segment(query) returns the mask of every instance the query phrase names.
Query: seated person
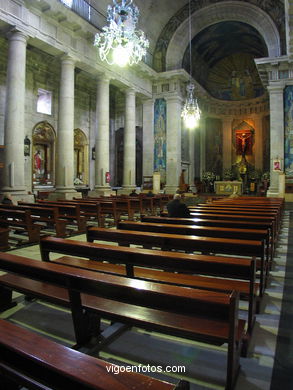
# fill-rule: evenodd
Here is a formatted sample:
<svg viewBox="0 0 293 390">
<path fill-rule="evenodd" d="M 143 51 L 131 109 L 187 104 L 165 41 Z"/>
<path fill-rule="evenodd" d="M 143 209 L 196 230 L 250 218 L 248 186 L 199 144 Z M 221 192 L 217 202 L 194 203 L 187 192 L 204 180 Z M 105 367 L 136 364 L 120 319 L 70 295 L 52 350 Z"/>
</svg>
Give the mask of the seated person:
<svg viewBox="0 0 293 390">
<path fill-rule="evenodd" d="M 152 191 L 150 189 L 146 195 L 146 197 L 154 197 L 154 195 Z"/>
<path fill-rule="evenodd" d="M 13 203 L 12 198 L 10 194 L 8 193 L 6 193 L 4 194 L 3 195 L 1 203 L 3 204 L 10 205 L 14 204 Z"/>
<path fill-rule="evenodd" d="M 190 215 L 190 213 L 188 208 L 185 204 L 181 202 L 181 195 L 179 194 L 175 194 L 172 201 L 171 201 L 167 204 L 168 216 L 169 217 L 180 217 L 178 218 L 189 217 Z"/>
<path fill-rule="evenodd" d="M 136 193 L 136 189 L 133 189 L 131 193 L 130 192 L 129 196 L 140 196 Z"/>
</svg>

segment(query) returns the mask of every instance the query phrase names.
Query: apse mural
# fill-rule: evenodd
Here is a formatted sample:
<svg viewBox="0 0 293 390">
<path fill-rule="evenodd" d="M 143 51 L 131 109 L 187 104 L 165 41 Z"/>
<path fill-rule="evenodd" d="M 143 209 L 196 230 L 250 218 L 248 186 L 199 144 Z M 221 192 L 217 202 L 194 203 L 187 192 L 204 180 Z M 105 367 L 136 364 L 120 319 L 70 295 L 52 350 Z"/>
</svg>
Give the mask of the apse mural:
<svg viewBox="0 0 293 390">
<path fill-rule="evenodd" d="M 161 172 L 161 183 L 165 183 L 166 173 L 166 102 L 163 98 L 161 99 L 156 99 L 154 106 L 154 171 Z"/>
<path fill-rule="evenodd" d="M 285 171 L 286 176 L 290 176 L 293 177 L 293 86 L 290 85 L 285 88 L 284 95 L 284 105 L 285 137 L 285 153 L 284 157 Z"/>
</svg>

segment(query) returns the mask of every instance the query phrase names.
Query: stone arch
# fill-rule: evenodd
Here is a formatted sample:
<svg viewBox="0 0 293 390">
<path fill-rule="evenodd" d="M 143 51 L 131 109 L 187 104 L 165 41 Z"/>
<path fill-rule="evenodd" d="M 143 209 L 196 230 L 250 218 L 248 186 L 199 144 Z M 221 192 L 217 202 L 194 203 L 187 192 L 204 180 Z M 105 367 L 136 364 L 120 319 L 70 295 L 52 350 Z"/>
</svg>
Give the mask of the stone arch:
<svg viewBox="0 0 293 390">
<path fill-rule="evenodd" d="M 248 24 L 255 28 L 263 38 L 267 46 L 269 57 L 277 57 L 281 55 L 280 38 L 279 32 L 271 17 L 264 11 L 258 7 L 248 3 L 225 1 L 220 3 L 210 5 L 194 12 L 191 16 L 191 37 L 196 36 L 200 31 L 213 24 L 225 21 L 236 21 Z M 169 42 L 166 53 L 166 70 L 182 69 L 182 61 L 186 48 L 189 43 L 189 22 L 187 17 L 177 28 Z"/>
</svg>

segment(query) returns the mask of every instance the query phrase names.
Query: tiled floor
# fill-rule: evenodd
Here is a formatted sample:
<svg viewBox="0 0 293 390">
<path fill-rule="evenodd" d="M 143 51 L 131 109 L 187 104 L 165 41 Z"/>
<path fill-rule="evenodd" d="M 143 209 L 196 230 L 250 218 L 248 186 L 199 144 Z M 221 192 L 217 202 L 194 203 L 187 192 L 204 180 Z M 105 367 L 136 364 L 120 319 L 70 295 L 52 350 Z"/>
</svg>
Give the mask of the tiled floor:
<svg viewBox="0 0 293 390">
<path fill-rule="evenodd" d="M 284 216 L 279 243 L 276 253 L 274 266 L 271 273 L 270 283 L 264 297 L 262 314 L 257 315 L 256 323 L 253 336 L 252 353 L 248 358 L 241 358 L 241 370 L 235 390 L 270 390 L 272 379 L 272 390 L 292 390 L 293 387 L 286 387 L 288 383 L 286 373 L 290 379 L 290 370 L 293 360 L 293 347 L 287 344 L 292 340 L 291 330 L 288 326 L 288 318 L 284 317 L 286 312 L 292 320 L 292 289 L 286 285 L 281 324 L 281 339 L 279 335 L 277 348 L 277 339 L 281 310 L 286 267 L 287 261 L 287 271 L 286 280 L 292 276 L 292 266 L 288 263 L 292 254 L 292 247 L 291 242 L 288 249 L 288 238 L 289 226 L 293 234 L 293 216 L 290 227 L 290 215 L 288 210 Z M 225 369 L 224 348 L 220 347 L 206 348 L 197 343 L 179 339 L 174 339 L 154 333 L 150 333 L 136 329 L 132 329 L 121 336 L 101 353 L 100 357 L 124 364 L 179 365 L 187 367 L 184 377 L 192 383 L 191 390 L 216 389 L 223 389 Z M 43 324 L 58 324 L 59 313 L 50 305 L 42 304 L 25 304 L 24 314 L 30 308 L 35 311 L 31 317 L 39 315 Z M 62 320 L 66 321 L 66 331 L 59 329 L 61 333 L 53 335 L 61 342 L 69 345 L 73 339 L 70 317 L 67 311 L 61 310 Z M 31 246 L 21 249 L 12 250 L 13 253 L 40 260 L 39 246 Z M 25 317 L 20 317 L 20 310 L 9 319 L 15 322 L 25 322 Z M 51 336 L 55 329 L 46 327 L 46 336 Z M 6 312 L 1 316 L 10 317 L 16 309 Z M 77 240 L 85 240 L 85 235 L 71 238 Z M 242 316 L 246 308 L 245 303 L 241 303 Z M 174 380 L 182 375 L 171 374 Z M 274 360 L 275 366 L 273 375 Z"/>
</svg>

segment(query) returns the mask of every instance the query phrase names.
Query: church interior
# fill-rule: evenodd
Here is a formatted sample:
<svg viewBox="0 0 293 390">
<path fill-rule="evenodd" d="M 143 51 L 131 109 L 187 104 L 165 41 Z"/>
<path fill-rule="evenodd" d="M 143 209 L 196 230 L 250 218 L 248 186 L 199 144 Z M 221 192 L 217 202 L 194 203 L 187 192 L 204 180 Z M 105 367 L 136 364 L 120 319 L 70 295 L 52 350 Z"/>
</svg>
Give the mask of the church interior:
<svg viewBox="0 0 293 390">
<path fill-rule="evenodd" d="M 293 134 L 293 31 L 292 27 L 293 1 L 285 0 L 0 0 L 0 352 L 0 380 L 6 390 L 49 389 L 96 389 L 267 390 L 292 389 L 293 348 L 292 334 Z M 167 205 L 176 201 L 185 207 L 187 215 L 171 215 Z M 146 368 L 134 373 L 129 367 Z"/>
</svg>

